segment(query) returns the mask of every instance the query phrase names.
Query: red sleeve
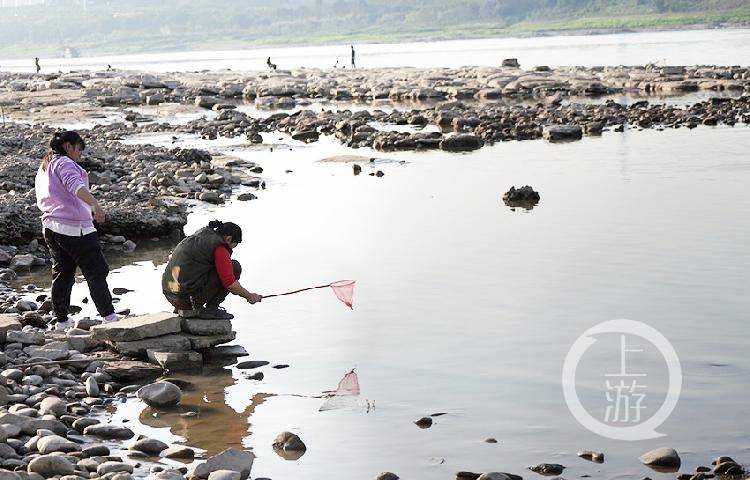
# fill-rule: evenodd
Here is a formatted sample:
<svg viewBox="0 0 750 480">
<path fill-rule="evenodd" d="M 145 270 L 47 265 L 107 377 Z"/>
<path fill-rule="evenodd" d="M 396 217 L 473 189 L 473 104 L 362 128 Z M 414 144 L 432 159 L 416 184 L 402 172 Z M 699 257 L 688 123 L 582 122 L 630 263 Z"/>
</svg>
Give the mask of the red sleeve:
<svg viewBox="0 0 750 480">
<path fill-rule="evenodd" d="M 216 270 L 219 278 L 225 289 L 237 281 L 234 275 L 234 270 L 229 251 L 223 244 L 216 247 L 214 254 L 214 261 Z"/>
</svg>

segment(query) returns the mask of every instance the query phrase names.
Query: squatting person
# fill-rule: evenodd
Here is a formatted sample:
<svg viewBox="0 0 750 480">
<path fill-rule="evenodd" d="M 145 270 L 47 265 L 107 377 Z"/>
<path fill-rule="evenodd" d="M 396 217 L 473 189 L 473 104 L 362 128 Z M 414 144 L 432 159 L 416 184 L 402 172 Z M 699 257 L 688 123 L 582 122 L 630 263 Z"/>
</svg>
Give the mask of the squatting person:
<svg viewBox="0 0 750 480">
<path fill-rule="evenodd" d="M 53 259 L 53 268 L 51 295 L 56 322 L 67 322 L 71 293 L 77 269 L 80 268 L 87 282 L 90 294 L 98 312 L 105 321 L 117 320 L 107 280 L 109 267 L 104 257 L 93 220 L 102 225 L 105 219 L 104 211 L 89 190 L 88 174 L 78 163 L 86 143 L 76 131 L 56 132 L 49 144 L 49 151 L 43 160 L 35 178 L 35 188 L 38 207 L 41 211 L 43 235 Z"/>
<path fill-rule="evenodd" d="M 254 304 L 261 301 L 262 297 L 245 289 L 238 281 L 241 273 L 241 267 L 238 261 L 230 259 L 232 252 L 242 240 L 242 232 L 239 226 L 230 222 L 212 221 L 208 225 L 182 240 L 175 248 L 162 276 L 162 287 L 165 297 L 173 305 L 180 316 L 216 319 L 233 319 L 232 315 L 219 306 L 230 293 L 243 297 L 250 303 Z"/>
</svg>

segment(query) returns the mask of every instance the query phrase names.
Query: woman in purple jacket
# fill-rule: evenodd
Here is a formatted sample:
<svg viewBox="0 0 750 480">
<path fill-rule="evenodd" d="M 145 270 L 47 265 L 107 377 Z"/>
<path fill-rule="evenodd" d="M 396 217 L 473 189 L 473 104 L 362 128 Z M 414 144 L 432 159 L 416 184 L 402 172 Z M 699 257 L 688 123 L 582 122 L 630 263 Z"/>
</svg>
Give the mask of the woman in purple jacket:
<svg viewBox="0 0 750 480">
<path fill-rule="evenodd" d="M 42 222 L 44 239 L 53 257 L 53 279 L 51 293 L 56 322 L 67 322 L 71 291 L 75 281 L 76 269 L 80 268 L 87 282 L 91 297 L 101 317 L 106 321 L 113 321 L 119 318 L 114 312 L 111 294 L 107 282 L 109 267 L 104 257 L 92 218 L 99 224 L 104 222 L 104 211 L 90 192 L 87 172 L 77 164 L 86 143 L 76 131 L 56 132 L 49 145 L 50 150 L 44 159 L 36 175 L 35 186 L 38 206 L 42 213 Z"/>
</svg>

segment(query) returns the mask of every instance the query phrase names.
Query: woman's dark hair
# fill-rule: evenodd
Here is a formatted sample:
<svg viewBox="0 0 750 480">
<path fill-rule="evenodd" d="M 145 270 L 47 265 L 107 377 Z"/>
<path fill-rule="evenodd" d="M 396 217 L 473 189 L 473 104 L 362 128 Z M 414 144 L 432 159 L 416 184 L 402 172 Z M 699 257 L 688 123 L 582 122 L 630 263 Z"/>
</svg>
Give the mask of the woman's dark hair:
<svg viewBox="0 0 750 480">
<path fill-rule="evenodd" d="M 53 136 L 49 143 L 49 152 L 45 157 L 42 164 L 42 169 L 46 171 L 52 158 L 57 155 L 62 156 L 66 155 L 63 145 L 68 142 L 73 146 L 80 145 L 82 151 L 86 146 L 85 142 L 81 136 L 75 131 L 62 131 L 64 132 L 57 131 Z"/>
<path fill-rule="evenodd" d="M 223 222 L 216 220 L 210 222 L 208 226 L 213 229 L 219 234 L 223 237 L 226 236 L 231 236 L 234 242 L 241 243 L 242 239 L 242 231 L 240 227 L 236 224 L 231 222 Z"/>
</svg>

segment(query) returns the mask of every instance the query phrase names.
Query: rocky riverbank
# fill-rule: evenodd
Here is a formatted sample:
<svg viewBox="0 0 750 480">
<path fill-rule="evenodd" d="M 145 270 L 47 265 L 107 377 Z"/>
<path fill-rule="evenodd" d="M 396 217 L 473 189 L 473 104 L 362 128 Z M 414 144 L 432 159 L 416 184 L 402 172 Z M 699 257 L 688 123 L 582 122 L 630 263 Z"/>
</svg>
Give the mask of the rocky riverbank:
<svg viewBox="0 0 750 480">
<path fill-rule="evenodd" d="M 208 152 L 192 149 L 168 149 L 151 146 L 129 146 L 108 138 L 111 132 L 94 129 L 84 132 L 87 147 L 81 164 L 88 170 L 92 191 L 104 208 L 107 220 L 98 227 L 104 241 L 128 250 L 135 248 L 139 239 L 182 235 L 182 228 L 186 223 L 191 199 L 220 204 L 231 196 L 233 188 L 240 185 L 259 186 L 262 180 L 246 172 L 258 166 L 250 162 L 236 161 L 215 161 Z M 46 152 L 46 145 L 54 130 L 48 127 L 7 124 L 1 127 L 0 150 L 0 267 L 10 267 L 13 271 L 0 272 L 4 281 L 33 267 L 47 263 L 48 257 L 41 236 L 40 213 L 36 206 L 34 179 L 41 160 Z"/>
</svg>

